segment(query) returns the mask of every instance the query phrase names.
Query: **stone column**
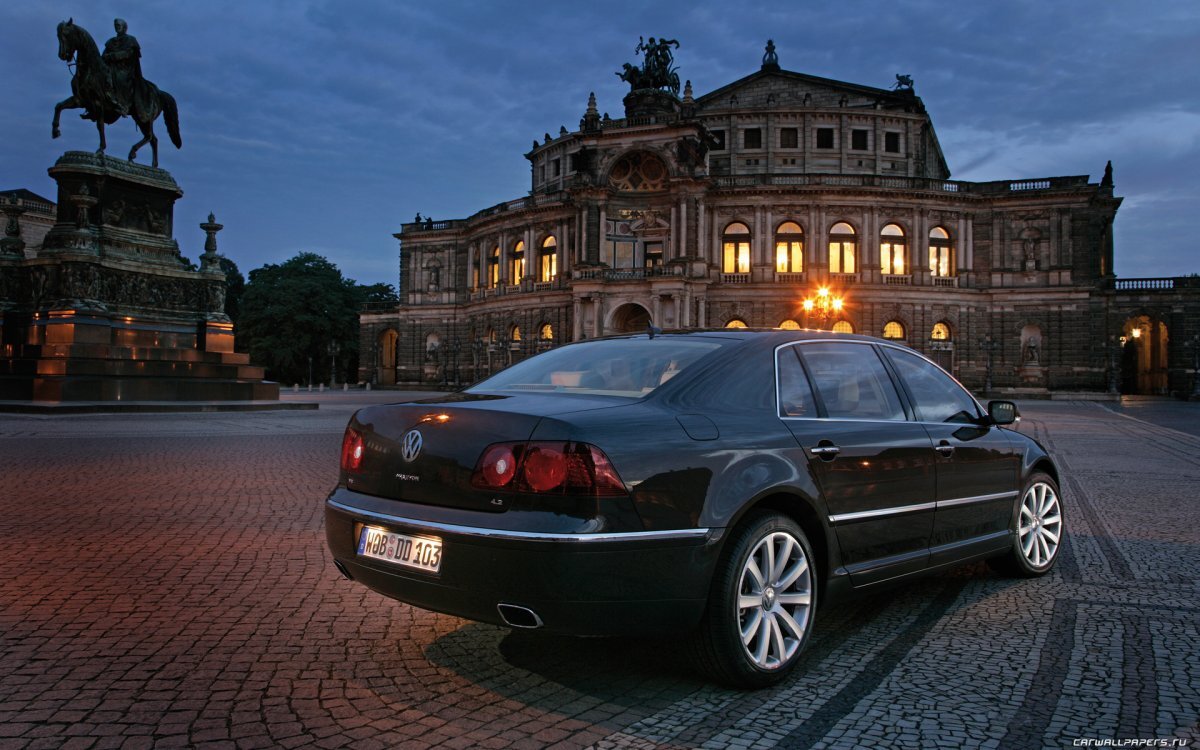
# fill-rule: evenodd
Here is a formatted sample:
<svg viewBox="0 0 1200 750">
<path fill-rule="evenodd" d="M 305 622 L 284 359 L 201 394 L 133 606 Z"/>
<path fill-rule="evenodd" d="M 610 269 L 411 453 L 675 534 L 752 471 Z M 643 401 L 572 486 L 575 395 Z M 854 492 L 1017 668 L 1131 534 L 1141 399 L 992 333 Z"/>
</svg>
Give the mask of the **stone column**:
<svg viewBox="0 0 1200 750">
<path fill-rule="evenodd" d="M 507 233 L 500 233 L 499 244 L 500 251 L 499 255 L 498 286 L 504 286 L 508 283 L 509 271 L 509 261 L 510 251 L 508 247 L 508 237 Z"/>
<path fill-rule="evenodd" d="M 678 240 L 679 236 L 678 213 L 676 206 L 672 206 L 670 210 L 670 218 L 669 222 L 670 226 L 668 242 L 664 248 L 664 261 L 668 261 L 679 256 Z"/>
<path fill-rule="evenodd" d="M 596 246 L 597 249 L 596 260 L 600 262 L 604 262 L 604 257 L 607 217 L 605 205 L 599 205 L 599 219 L 597 231 Z"/>
<path fill-rule="evenodd" d="M 594 317 L 593 324 L 593 337 L 599 337 L 603 335 L 603 301 L 602 294 L 596 292 L 592 298 L 593 313 Z"/>
<path fill-rule="evenodd" d="M 697 255 L 707 261 L 710 259 L 711 248 L 705 246 L 705 239 L 706 235 L 705 231 L 706 207 L 703 198 L 698 199 L 697 218 Z"/>
<path fill-rule="evenodd" d="M 706 309 L 706 298 L 702 298 L 698 300 L 698 318 L 697 323 L 698 327 L 703 328 L 707 326 Z"/>
<path fill-rule="evenodd" d="M 576 296 L 573 300 L 572 331 L 572 341 L 577 341 L 581 339 L 583 330 L 582 309 L 581 299 Z"/>
<path fill-rule="evenodd" d="M 680 257 L 688 255 L 687 240 L 688 236 L 687 229 L 687 197 L 685 196 L 680 200 L 679 209 L 679 239 L 677 249 L 676 257 Z"/>
</svg>

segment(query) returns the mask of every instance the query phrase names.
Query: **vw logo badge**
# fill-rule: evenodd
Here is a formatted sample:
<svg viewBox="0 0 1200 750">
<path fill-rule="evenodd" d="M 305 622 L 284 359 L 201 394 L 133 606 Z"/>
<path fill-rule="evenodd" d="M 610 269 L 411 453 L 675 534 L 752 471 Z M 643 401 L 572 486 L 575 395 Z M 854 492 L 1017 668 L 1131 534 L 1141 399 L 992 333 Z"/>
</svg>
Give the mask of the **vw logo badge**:
<svg viewBox="0 0 1200 750">
<path fill-rule="evenodd" d="M 407 462 L 411 462 L 417 458 L 423 446 L 423 437 L 418 430 L 414 429 L 406 433 L 402 440 L 402 457 Z"/>
</svg>

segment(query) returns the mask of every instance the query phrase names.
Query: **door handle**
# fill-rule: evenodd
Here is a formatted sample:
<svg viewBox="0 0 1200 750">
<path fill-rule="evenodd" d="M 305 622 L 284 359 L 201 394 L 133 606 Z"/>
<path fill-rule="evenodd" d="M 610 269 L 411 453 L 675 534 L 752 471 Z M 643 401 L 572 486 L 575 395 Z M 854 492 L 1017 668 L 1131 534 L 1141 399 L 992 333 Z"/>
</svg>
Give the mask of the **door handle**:
<svg viewBox="0 0 1200 750">
<path fill-rule="evenodd" d="M 827 441 L 821 441 L 819 445 L 810 449 L 810 453 L 824 460 L 829 461 L 833 460 L 840 452 L 840 448 Z"/>
<path fill-rule="evenodd" d="M 935 448 L 936 451 L 943 456 L 948 457 L 952 456 L 956 448 L 944 439 Z"/>
</svg>

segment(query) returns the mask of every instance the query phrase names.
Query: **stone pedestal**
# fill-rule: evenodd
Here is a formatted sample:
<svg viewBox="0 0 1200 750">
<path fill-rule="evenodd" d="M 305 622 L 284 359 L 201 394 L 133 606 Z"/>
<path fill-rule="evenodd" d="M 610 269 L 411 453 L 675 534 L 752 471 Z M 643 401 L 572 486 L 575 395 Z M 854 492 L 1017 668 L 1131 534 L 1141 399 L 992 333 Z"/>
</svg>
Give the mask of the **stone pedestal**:
<svg viewBox="0 0 1200 750">
<path fill-rule="evenodd" d="M 37 258 L 0 257 L 0 314 L 4 326 L 0 347 L 0 399 L 49 401 L 278 400 L 278 384 L 263 381 L 264 369 L 251 365 L 247 355 L 234 352 L 232 323 L 224 313 L 224 276 L 211 260 L 215 255 L 214 229 L 203 269 L 196 272 L 182 256 L 172 234 L 173 204 L 183 194 L 167 171 L 84 152 L 68 152 L 48 171 L 59 184 L 57 224 L 49 231 Z"/>
</svg>

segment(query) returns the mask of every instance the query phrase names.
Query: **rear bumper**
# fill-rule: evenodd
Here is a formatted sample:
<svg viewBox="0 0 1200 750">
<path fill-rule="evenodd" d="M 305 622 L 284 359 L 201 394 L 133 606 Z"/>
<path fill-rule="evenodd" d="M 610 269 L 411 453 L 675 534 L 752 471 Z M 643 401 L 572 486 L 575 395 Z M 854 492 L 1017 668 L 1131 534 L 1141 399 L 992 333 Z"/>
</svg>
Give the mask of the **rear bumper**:
<svg viewBox="0 0 1200 750">
<path fill-rule="evenodd" d="M 426 609 L 495 624 L 504 624 L 496 607 L 502 603 L 528 608 L 537 614 L 547 631 L 579 635 L 651 634 L 693 628 L 703 612 L 719 546 L 720 530 L 694 529 L 648 532 L 576 534 L 521 531 L 464 525 L 460 516 L 452 523 L 430 519 L 428 505 L 406 514 L 405 503 L 398 502 L 387 512 L 381 512 L 373 497 L 355 503 L 355 494 L 340 490 L 325 501 L 326 540 L 334 557 L 357 581 L 386 596 Z M 403 568 L 356 554 L 358 535 L 363 525 L 382 527 L 398 533 L 439 537 L 443 544 L 441 569 L 437 575 Z"/>
</svg>

